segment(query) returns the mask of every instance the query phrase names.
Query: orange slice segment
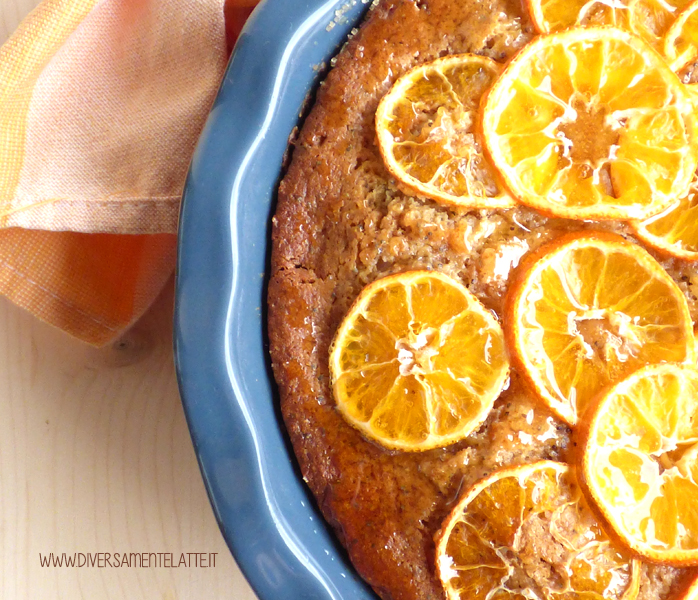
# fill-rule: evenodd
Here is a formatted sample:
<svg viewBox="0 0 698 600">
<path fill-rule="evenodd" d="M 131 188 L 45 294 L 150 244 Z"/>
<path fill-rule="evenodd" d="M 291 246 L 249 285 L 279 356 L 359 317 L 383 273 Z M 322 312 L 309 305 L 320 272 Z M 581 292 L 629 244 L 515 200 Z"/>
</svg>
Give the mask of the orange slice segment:
<svg viewBox="0 0 698 600">
<path fill-rule="evenodd" d="M 648 559 L 678 566 L 698 565 L 698 418 L 698 370 L 692 365 L 666 363 L 644 367 L 613 387 L 598 401 L 582 431 L 582 471 L 585 485 L 610 525 L 629 547 Z"/>
<path fill-rule="evenodd" d="M 663 51 L 674 71 L 678 72 L 684 67 L 698 58 L 698 1 L 693 1 L 681 11 L 665 35 Z"/>
<path fill-rule="evenodd" d="M 497 321 L 462 284 L 438 272 L 414 271 L 386 277 L 371 284 L 362 291 L 338 330 L 330 354 L 330 369 L 336 403 L 346 420 L 370 438 L 389 448 L 404 450 L 424 450 L 450 444 L 470 434 L 483 422 L 508 379 L 509 364 L 501 328 Z"/>
<path fill-rule="evenodd" d="M 609 25 L 627 30 L 640 36 L 656 48 L 660 48 L 664 34 L 674 21 L 681 8 L 687 4 L 688 0 L 527 0 L 530 15 L 537 30 L 541 33 L 549 33 L 558 32 L 572 27 Z"/>
<path fill-rule="evenodd" d="M 483 131 L 486 147 L 494 164 L 517 199 L 532 207 L 556 216 L 579 219 L 643 219 L 661 211 L 687 190 L 698 161 L 698 142 L 691 104 L 682 84 L 661 57 L 638 37 L 615 28 L 590 28 L 572 30 L 535 39 L 514 58 L 488 93 L 483 112 Z"/>
<path fill-rule="evenodd" d="M 632 221 L 631 224 L 637 236 L 650 246 L 676 257 L 686 260 L 694 261 L 698 260 L 698 178 L 694 178 L 688 194 L 675 202 L 662 212 L 643 221 Z"/>
<path fill-rule="evenodd" d="M 449 600 L 473 600 L 541 598 L 548 600 L 569 600 L 584 598 L 590 600 L 615 599 L 632 600 L 637 596 L 639 585 L 639 563 L 614 546 L 598 524 L 586 503 L 570 467 L 561 463 L 543 461 L 534 464 L 504 469 L 479 482 L 463 495 L 446 520 L 436 538 L 436 569 Z"/>
<path fill-rule="evenodd" d="M 425 196 L 446 204 L 480 208 L 507 208 L 514 206 L 514 201 L 503 189 L 483 152 L 475 126 L 479 120 L 479 106 L 481 97 L 501 71 L 500 65 L 488 58 L 474 55 L 453 55 L 416 67 L 398 79 L 378 107 L 375 120 L 378 144 L 386 166 L 390 173 L 412 193 Z"/>
<path fill-rule="evenodd" d="M 694 361 L 694 339 L 687 301 L 680 289 L 659 264 L 643 249 L 614 235 L 597 232 L 588 232 L 558 239 L 527 259 L 517 272 L 508 295 L 504 321 L 512 359 L 543 401 L 570 425 L 575 425 L 593 397 L 605 388 L 643 365 L 665 361 Z"/>
</svg>

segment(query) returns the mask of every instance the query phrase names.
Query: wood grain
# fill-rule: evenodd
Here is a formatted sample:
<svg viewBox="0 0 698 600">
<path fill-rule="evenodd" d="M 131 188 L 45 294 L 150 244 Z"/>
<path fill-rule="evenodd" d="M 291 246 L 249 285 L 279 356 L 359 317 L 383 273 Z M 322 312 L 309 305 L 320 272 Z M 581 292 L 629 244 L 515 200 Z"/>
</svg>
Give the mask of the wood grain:
<svg viewBox="0 0 698 600">
<path fill-rule="evenodd" d="M 105 349 L 95 350 L 42 323 L 0 297 L 0 598 L 10 600 L 141 599 L 216 599 L 255 600 L 255 596 L 233 560 L 220 534 L 205 492 L 178 395 L 172 356 L 172 320 L 173 286 L 171 281 L 149 313 L 121 341 Z M 39 554 L 107 552 L 217 553 L 215 568 L 114 568 L 40 567 Z M 4 41 L 39 0 L 0 0 L 0 42 Z"/>
<path fill-rule="evenodd" d="M 172 283 L 149 312 L 117 345 L 95 350 L 40 322 L 3 299 L 0 303 L 0 578 L 0 597 L 10 599 L 138 599 L 202 599 L 229 598 L 251 600 L 255 597 L 231 557 L 216 524 L 201 479 L 177 391 L 171 352 Z M 41 568 L 38 554 L 58 553 L 191 552 L 217 553 L 215 568 Z"/>
</svg>

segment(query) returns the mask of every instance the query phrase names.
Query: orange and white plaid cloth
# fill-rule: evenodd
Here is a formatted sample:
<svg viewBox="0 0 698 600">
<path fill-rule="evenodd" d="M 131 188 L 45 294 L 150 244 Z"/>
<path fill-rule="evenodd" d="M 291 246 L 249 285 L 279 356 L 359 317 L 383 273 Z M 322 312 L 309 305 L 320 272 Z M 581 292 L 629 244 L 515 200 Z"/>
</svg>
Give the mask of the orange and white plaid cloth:
<svg viewBox="0 0 698 600">
<path fill-rule="evenodd" d="M 90 343 L 101 346 L 116 338 L 147 309 L 171 274 L 174 266 L 179 205 L 190 158 L 225 68 L 229 47 L 249 12 L 253 0 L 199 0 L 44 0 L 0 49 L 0 293 L 42 319 Z"/>
</svg>

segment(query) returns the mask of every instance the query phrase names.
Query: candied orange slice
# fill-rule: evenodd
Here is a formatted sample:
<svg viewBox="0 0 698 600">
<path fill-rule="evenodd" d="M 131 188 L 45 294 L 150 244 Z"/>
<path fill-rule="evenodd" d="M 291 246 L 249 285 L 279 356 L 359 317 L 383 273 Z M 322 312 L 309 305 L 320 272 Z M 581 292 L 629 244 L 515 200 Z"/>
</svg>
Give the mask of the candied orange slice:
<svg viewBox="0 0 698 600">
<path fill-rule="evenodd" d="M 479 120 L 479 106 L 481 97 L 501 71 L 501 66 L 489 58 L 473 55 L 451 55 L 414 68 L 398 79 L 378 107 L 375 120 L 378 144 L 386 166 L 390 173 L 412 193 L 428 197 L 441 203 L 477 208 L 508 208 L 515 204 L 497 180 L 496 173 L 483 154 L 480 139 L 475 127 Z"/>
<path fill-rule="evenodd" d="M 673 70 L 678 72 L 684 67 L 698 58 L 698 1 L 693 1 L 681 11 L 666 33 L 664 40 L 664 53 L 670 63 Z"/>
<path fill-rule="evenodd" d="M 610 25 L 630 31 L 642 37 L 657 49 L 661 47 L 663 37 L 676 18 L 679 11 L 690 0 L 527 0 L 530 15 L 537 30 L 541 33 L 549 33 L 558 32 L 572 27 L 587 26 Z"/>
<path fill-rule="evenodd" d="M 436 569 L 449 600 L 493 600 L 539 598 L 546 600 L 603 599 L 633 600 L 637 595 L 639 587 L 639 563 L 613 544 L 595 519 L 576 482 L 573 471 L 568 465 L 549 461 L 542 461 L 534 464 L 503 469 L 476 484 L 464 494 L 445 521 L 436 538 Z"/>
<path fill-rule="evenodd" d="M 640 369 L 613 387 L 596 402 L 582 428 L 582 472 L 584 484 L 611 527 L 628 546 L 647 559 L 677 566 L 698 565 L 698 422 L 698 371 L 694 365 L 664 363 Z"/>
<path fill-rule="evenodd" d="M 338 329 L 330 354 L 330 369 L 336 403 L 346 420 L 370 438 L 389 448 L 404 450 L 424 450 L 452 443 L 468 435 L 483 422 L 508 379 L 509 364 L 499 323 L 462 284 L 445 275 L 436 272 L 414 271 L 386 277 L 365 287 Z"/>
<path fill-rule="evenodd" d="M 631 225 L 639 238 L 652 247 L 676 257 L 686 260 L 694 261 L 698 260 L 698 178 L 694 178 L 688 194 L 675 202 L 662 212 L 643 221 L 632 221 Z"/>
<path fill-rule="evenodd" d="M 666 361 L 694 361 L 694 340 L 687 300 L 677 285 L 657 262 L 643 249 L 612 234 L 597 232 L 587 232 L 563 237 L 540 249 L 520 266 L 508 293 L 504 321 L 512 360 L 543 401 L 570 425 L 575 425 L 593 397 L 603 389 L 644 365 Z"/>
<path fill-rule="evenodd" d="M 615 28 L 590 28 L 572 30 L 535 39 L 512 60 L 488 93 L 483 112 L 483 131 L 486 148 L 511 191 L 521 202 L 551 215 L 579 219 L 643 219 L 664 210 L 678 196 L 686 193 L 698 161 L 698 140 L 690 101 L 683 85 L 660 56 L 638 37 Z"/>
</svg>

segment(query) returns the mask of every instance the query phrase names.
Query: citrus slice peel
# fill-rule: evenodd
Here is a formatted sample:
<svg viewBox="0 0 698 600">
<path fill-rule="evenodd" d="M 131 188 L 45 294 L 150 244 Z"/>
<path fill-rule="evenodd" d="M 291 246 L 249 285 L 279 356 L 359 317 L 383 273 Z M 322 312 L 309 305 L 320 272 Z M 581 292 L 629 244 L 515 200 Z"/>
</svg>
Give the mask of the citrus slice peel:
<svg viewBox="0 0 698 600">
<path fill-rule="evenodd" d="M 509 363 L 500 324 L 460 282 L 438 272 L 412 271 L 386 277 L 368 285 L 360 294 L 339 328 L 330 350 L 330 369 L 335 400 L 340 411 L 348 422 L 370 438 L 388 448 L 409 451 L 424 450 L 447 445 L 466 437 L 483 422 L 508 379 Z"/>
<path fill-rule="evenodd" d="M 698 261 L 698 177 L 694 177 L 688 194 L 679 199 L 662 212 L 642 221 L 631 221 L 630 223 L 635 233 L 644 243 L 666 254 L 683 260 L 692 261 Z"/>
<path fill-rule="evenodd" d="M 698 500 L 698 370 L 694 365 L 664 363 L 640 369 L 615 385 L 595 402 L 581 426 L 581 474 L 584 485 L 608 523 L 627 546 L 647 560 L 681 567 L 698 565 L 698 515 L 695 510 Z"/>
<path fill-rule="evenodd" d="M 540 398 L 564 421 L 574 426 L 592 399 L 602 390 L 645 364 L 665 361 L 696 362 L 691 318 L 685 296 L 661 266 L 642 248 L 614 234 L 589 231 L 562 236 L 525 258 L 515 273 L 507 297 L 504 315 L 505 333 L 514 364 Z"/>
<path fill-rule="evenodd" d="M 652 0 L 525 0 L 533 22 L 539 33 L 553 33 L 574 27 L 599 26 L 604 25 L 618 27 L 640 36 L 648 43 L 658 50 L 662 47 L 663 37 L 676 18 L 681 8 L 686 5 L 688 0 L 663 0 L 659 2 Z"/>
<path fill-rule="evenodd" d="M 516 55 L 487 93 L 482 114 L 482 127 L 486 150 L 515 199 L 546 214 L 566 218 L 595 220 L 645 218 L 658 213 L 687 191 L 698 162 L 698 140 L 691 102 L 682 84 L 661 57 L 639 37 L 614 28 L 588 28 L 537 37 Z"/>
<path fill-rule="evenodd" d="M 469 54 L 459 54 L 441 58 L 414 68 L 398 79 L 378 105 L 375 120 L 378 145 L 388 171 L 410 192 L 430 198 L 443 204 L 477 208 L 510 208 L 516 204 L 498 180 L 496 172 L 485 157 L 478 129 L 480 98 L 500 73 L 502 67 L 490 58 Z"/>
<path fill-rule="evenodd" d="M 542 589 L 546 600 L 569 600 L 580 597 L 603 599 L 634 600 L 639 588 L 639 561 L 634 560 L 607 537 L 587 504 L 576 482 L 573 469 L 565 464 L 549 461 L 543 461 L 532 464 L 501 469 L 477 483 L 463 494 L 436 535 L 436 570 L 449 600 L 467 600 L 540 598 Z M 540 556 L 544 548 L 550 548 L 550 555 Z"/>
</svg>

